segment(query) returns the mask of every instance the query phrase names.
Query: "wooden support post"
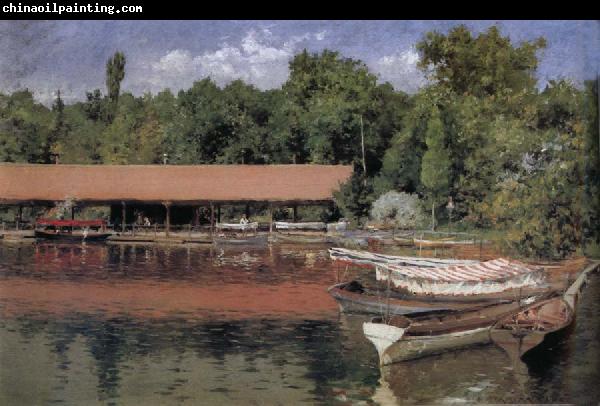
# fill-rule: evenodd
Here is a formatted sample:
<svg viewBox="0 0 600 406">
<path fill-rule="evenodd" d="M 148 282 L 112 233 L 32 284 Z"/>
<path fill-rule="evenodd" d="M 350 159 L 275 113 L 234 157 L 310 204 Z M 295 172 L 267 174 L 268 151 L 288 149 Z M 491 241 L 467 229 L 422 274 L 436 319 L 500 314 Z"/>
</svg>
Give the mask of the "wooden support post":
<svg viewBox="0 0 600 406">
<path fill-rule="evenodd" d="M 167 238 L 169 237 L 170 227 L 170 207 L 171 203 L 169 202 L 163 202 L 163 204 L 166 210 L 165 223 L 165 234 Z"/>
<path fill-rule="evenodd" d="M 125 201 L 122 201 L 122 229 L 122 233 L 125 233 L 126 225 L 126 205 Z"/>
<path fill-rule="evenodd" d="M 199 206 L 195 208 L 194 223 L 192 224 L 196 227 L 198 227 L 200 224 L 200 216 L 201 206 Z"/>
<path fill-rule="evenodd" d="M 297 207 L 298 209 L 297 205 L 294 205 L 293 208 L 293 221 L 294 223 L 297 222 Z"/>
<path fill-rule="evenodd" d="M 246 203 L 245 206 L 245 214 L 247 219 L 249 219 L 250 215 L 250 208 L 249 203 Z"/>
<path fill-rule="evenodd" d="M 219 203 L 217 206 L 217 223 L 220 223 L 221 221 L 221 207 Z"/>
<path fill-rule="evenodd" d="M 273 227 L 273 208 L 272 204 L 269 204 L 269 233 L 272 233 Z"/>
<path fill-rule="evenodd" d="M 211 238 L 214 231 L 214 226 L 215 214 L 214 209 L 214 205 L 211 201 L 210 206 L 210 213 L 211 211 L 210 218 L 210 232 Z"/>
<path fill-rule="evenodd" d="M 22 207 L 20 204 L 18 207 L 18 211 L 17 218 L 15 224 L 16 222 L 16 230 L 18 231 L 20 227 L 20 224 L 22 220 Z"/>
<path fill-rule="evenodd" d="M 71 208 L 71 219 L 74 220 L 75 218 L 75 208 L 73 205 Z"/>
</svg>

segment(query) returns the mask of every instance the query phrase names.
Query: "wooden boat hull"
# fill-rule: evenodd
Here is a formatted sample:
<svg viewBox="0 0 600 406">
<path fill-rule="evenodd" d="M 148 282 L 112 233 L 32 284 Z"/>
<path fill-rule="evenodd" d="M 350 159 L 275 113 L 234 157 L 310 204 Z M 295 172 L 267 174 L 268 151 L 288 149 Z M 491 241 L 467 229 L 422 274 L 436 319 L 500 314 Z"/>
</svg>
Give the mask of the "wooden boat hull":
<svg viewBox="0 0 600 406">
<path fill-rule="evenodd" d="M 413 298 L 408 300 L 400 297 L 386 297 L 366 292 L 362 293 L 348 291 L 343 289 L 349 283 L 347 282 L 331 286 L 328 291 L 338 304 L 341 311 L 346 313 L 375 314 L 403 315 L 441 311 L 457 310 L 471 308 L 479 306 L 489 305 L 490 301 L 472 302 L 465 303 L 457 302 L 444 302 L 440 301 L 434 302 Z"/>
<path fill-rule="evenodd" d="M 34 234 L 36 238 L 52 240 L 71 241 L 76 242 L 99 241 L 104 241 L 113 234 L 110 233 L 89 233 L 84 237 L 83 233 L 62 233 L 48 232 L 39 230 L 35 230 Z"/>
<path fill-rule="evenodd" d="M 413 241 L 415 246 L 419 247 L 436 248 L 448 248 L 465 245 L 473 245 L 477 242 L 470 240 L 461 241 L 451 240 L 428 240 L 414 239 Z"/>
<path fill-rule="evenodd" d="M 319 244 L 328 243 L 329 241 L 328 237 L 324 235 L 321 236 L 317 235 L 300 235 L 290 234 L 277 233 L 275 236 L 275 241 L 278 243 L 287 243 L 294 244 L 298 243 L 307 244 Z"/>
<path fill-rule="evenodd" d="M 365 335 L 376 347 L 378 351 L 381 365 L 385 365 L 453 350 L 476 344 L 487 344 L 492 341 L 490 331 L 497 322 L 520 310 L 525 304 L 538 298 L 529 298 L 524 300 L 517 301 L 446 313 L 441 312 L 407 317 L 403 316 L 392 316 L 384 323 L 382 318 L 374 318 L 371 322 L 362 324 Z M 401 337 L 393 341 L 394 336 Z"/>
<path fill-rule="evenodd" d="M 394 245 L 401 246 L 411 247 L 414 246 L 414 239 L 412 238 L 406 238 L 398 237 L 394 237 L 393 239 Z"/>
<path fill-rule="evenodd" d="M 276 230 L 280 231 L 281 230 L 290 231 L 295 230 L 302 231 L 300 230 L 327 231 L 327 224 L 323 222 L 308 222 L 300 223 L 278 222 L 274 222 L 274 226 Z"/>
<path fill-rule="evenodd" d="M 522 288 L 506 290 L 502 292 L 481 294 L 461 295 L 423 295 L 413 294 L 400 289 L 394 289 L 396 292 L 404 294 L 405 300 L 420 300 L 435 303 L 439 302 L 458 303 L 469 303 L 486 302 L 491 303 L 495 302 L 512 301 L 523 298 L 541 295 L 547 295 L 553 292 L 552 287 L 548 286 L 542 287 Z"/>
<path fill-rule="evenodd" d="M 380 363 L 382 366 L 404 361 L 442 353 L 459 349 L 475 345 L 487 344 L 491 342 L 490 337 L 490 327 L 484 327 L 476 329 L 446 334 L 431 336 L 406 336 L 394 343 L 384 351 L 382 356 L 380 356 Z"/>
<path fill-rule="evenodd" d="M 491 338 L 494 343 L 504 349 L 512 359 L 516 360 L 525 356 L 528 352 L 542 344 L 549 336 L 564 329 L 570 325 L 574 318 L 574 311 L 562 297 L 556 297 L 532 305 L 498 321 L 491 331 Z"/>
<path fill-rule="evenodd" d="M 232 238 L 214 237 L 213 242 L 218 245 L 264 245 L 268 244 L 268 235 L 264 234 L 266 235 L 261 235 L 253 236 L 238 238 Z"/>
</svg>

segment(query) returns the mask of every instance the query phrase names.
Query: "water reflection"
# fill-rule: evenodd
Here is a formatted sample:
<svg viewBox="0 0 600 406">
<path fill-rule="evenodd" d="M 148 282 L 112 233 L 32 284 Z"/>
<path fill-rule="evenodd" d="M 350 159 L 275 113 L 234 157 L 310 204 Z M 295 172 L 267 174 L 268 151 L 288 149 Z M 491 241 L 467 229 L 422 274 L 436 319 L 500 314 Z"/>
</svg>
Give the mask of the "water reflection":
<svg viewBox="0 0 600 406">
<path fill-rule="evenodd" d="M 600 399 L 600 389 L 595 383 L 600 381 L 600 325 L 597 320 L 600 315 L 600 274 L 590 276 L 590 282 L 578 307 L 577 319 L 574 325 L 552 336 L 540 347 L 533 351 L 521 362 L 514 363 L 501 349 L 492 345 L 481 346 L 397 364 L 381 368 L 381 377 L 372 399 L 381 405 L 394 404 L 499 403 L 557 403 L 596 404 Z"/>
<path fill-rule="evenodd" d="M 336 273 L 328 259 L 326 247 L 273 246 L 266 248 L 161 247 L 138 245 L 72 245 L 40 244 L 28 246 L 0 246 L 0 404 L 233 404 L 371 404 L 440 403 L 462 401 L 486 403 L 561 402 L 592 404 L 598 401 L 600 327 L 597 322 L 600 305 L 600 276 L 593 276 L 579 307 L 578 319 L 573 328 L 520 366 L 511 365 L 510 357 L 491 345 L 427 358 L 380 369 L 375 350 L 362 334 L 363 316 L 340 314 L 334 301 L 326 294 L 326 287 L 335 282 Z"/>
</svg>

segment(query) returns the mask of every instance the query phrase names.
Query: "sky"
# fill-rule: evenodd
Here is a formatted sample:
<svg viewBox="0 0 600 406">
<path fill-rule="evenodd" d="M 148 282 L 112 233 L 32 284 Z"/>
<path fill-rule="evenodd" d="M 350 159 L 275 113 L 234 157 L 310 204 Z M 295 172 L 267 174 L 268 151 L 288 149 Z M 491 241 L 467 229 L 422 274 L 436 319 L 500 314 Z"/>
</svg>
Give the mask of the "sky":
<svg viewBox="0 0 600 406">
<path fill-rule="evenodd" d="M 126 75 L 121 88 L 136 95 L 170 88 L 173 92 L 190 87 L 194 81 L 209 77 L 222 86 L 235 79 L 241 79 L 261 89 L 279 88 L 288 77 L 288 63 L 293 56 L 305 48 L 312 52 L 328 49 L 338 51 L 344 56 L 363 60 L 381 82 L 390 82 L 397 89 L 413 94 L 427 82 L 416 66 L 419 58 L 414 46 L 429 31 L 447 32 L 454 26 L 464 24 L 475 34 L 495 25 L 516 44 L 543 36 L 547 41 L 547 47 L 538 54 L 540 61 L 537 74 L 540 88 L 553 79 L 569 79 L 579 86 L 584 80 L 596 77 L 600 69 L 600 21 L 314 21 L 0 21 L 0 93 L 25 88 L 31 89 L 37 101 L 50 105 L 59 88 L 66 103 L 85 99 L 85 92 L 97 88 L 105 90 L 105 63 L 116 51 L 122 50 L 127 58 Z"/>
</svg>

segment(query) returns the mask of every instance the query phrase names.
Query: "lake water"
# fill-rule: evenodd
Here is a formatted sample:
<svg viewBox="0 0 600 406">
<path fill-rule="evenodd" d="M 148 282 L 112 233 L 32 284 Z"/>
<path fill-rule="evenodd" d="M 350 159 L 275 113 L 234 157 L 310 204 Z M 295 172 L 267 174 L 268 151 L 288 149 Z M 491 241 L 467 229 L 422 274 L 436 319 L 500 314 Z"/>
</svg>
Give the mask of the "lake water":
<svg viewBox="0 0 600 406">
<path fill-rule="evenodd" d="M 93 404 L 137 405 L 191 404 L 264 405 L 315 404 L 385 404 L 474 402 L 481 403 L 571 403 L 595 406 L 600 400 L 600 275 L 592 275 L 578 307 L 576 323 L 552 344 L 521 365 L 514 365 L 498 347 L 484 346 L 400 364 L 380 370 L 375 349 L 362 335 L 363 316 L 342 315 L 325 289 L 336 281 L 340 271 L 329 261 L 326 247 L 272 246 L 268 248 L 161 247 L 138 245 L 66 245 L 41 243 L 29 245 L 0 245 L 0 405 Z"/>
</svg>

